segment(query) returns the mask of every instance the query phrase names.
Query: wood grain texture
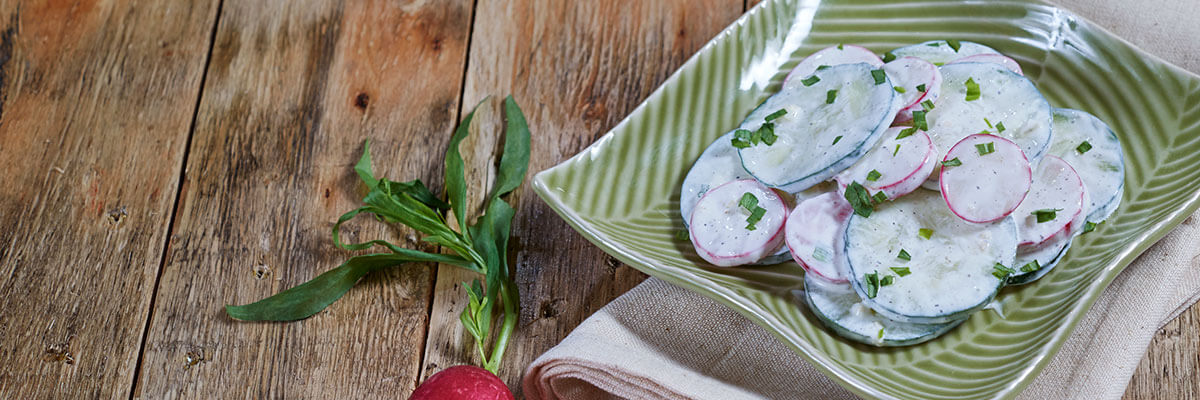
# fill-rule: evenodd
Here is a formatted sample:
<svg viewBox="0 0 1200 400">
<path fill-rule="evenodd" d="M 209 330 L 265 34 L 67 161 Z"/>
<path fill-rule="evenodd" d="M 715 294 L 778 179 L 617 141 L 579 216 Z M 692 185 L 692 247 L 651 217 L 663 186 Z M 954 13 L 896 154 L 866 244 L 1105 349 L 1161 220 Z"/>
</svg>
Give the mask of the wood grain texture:
<svg viewBox="0 0 1200 400">
<path fill-rule="evenodd" d="M 433 281 L 433 265 L 414 264 L 368 277 L 335 304 L 308 320 L 289 323 L 237 323 L 224 314 L 222 305 L 252 302 L 303 282 L 338 265 L 352 254 L 333 247 L 329 230 L 339 215 L 356 207 L 365 192 L 351 168 L 360 155 L 364 139 L 371 138 L 377 174 L 400 180 L 419 178 L 440 190 L 441 154 L 452 130 L 460 93 L 470 23 L 471 1 L 227 1 L 222 9 L 181 196 L 135 394 L 145 398 L 391 398 L 411 393 L 416 381 Z M 353 242 L 383 237 L 406 246 L 419 246 L 410 232 L 390 229 L 365 216 L 345 227 L 346 239 Z"/>
<path fill-rule="evenodd" d="M 1149 349 L 1134 374 L 1123 398 L 1130 400 L 1189 399 L 1200 399 L 1200 307 L 1193 306 L 1158 331 L 1150 345 Z"/>
<path fill-rule="evenodd" d="M 474 26 L 463 103 L 469 106 L 488 95 L 513 94 L 526 113 L 532 133 L 531 174 L 554 165 L 579 152 L 622 119 L 703 44 L 740 15 L 744 5 L 741 0 L 682 0 L 643 2 L 586 2 L 479 0 L 476 20 Z M 522 298 L 520 322 L 500 371 L 501 377 L 518 393 L 523 370 L 534 358 L 557 343 L 590 314 L 646 278 L 642 273 L 622 264 L 582 238 L 534 195 L 527 184 L 514 197 L 517 209 L 510 252 Z M 472 343 L 457 321 L 466 297 L 458 285 L 475 277 L 450 266 L 439 266 L 422 378 L 452 365 L 478 362 Z M 491 185 L 491 162 L 482 159 L 495 153 L 494 140 L 480 139 L 463 151 L 476 156 L 469 181 L 474 191 Z M 480 132 L 494 134 L 499 123 L 494 112 L 480 120 Z"/>
<path fill-rule="evenodd" d="M 216 2 L 100 1 L 0 1 L 0 172 L 0 278 L 0 398 L 128 398 L 166 235 L 216 9 Z"/>
</svg>

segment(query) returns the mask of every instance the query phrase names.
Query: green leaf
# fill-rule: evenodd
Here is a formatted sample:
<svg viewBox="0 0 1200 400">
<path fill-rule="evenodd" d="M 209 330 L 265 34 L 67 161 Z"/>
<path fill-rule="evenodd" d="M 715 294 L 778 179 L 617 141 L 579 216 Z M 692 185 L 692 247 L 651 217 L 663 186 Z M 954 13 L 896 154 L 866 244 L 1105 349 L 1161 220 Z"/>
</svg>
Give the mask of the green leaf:
<svg viewBox="0 0 1200 400">
<path fill-rule="evenodd" d="M 519 106 L 512 97 L 508 96 L 504 101 L 505 111 L 505 117 L 507 121 L 504 149 L 501 157 L 492 199 L 497 198 L 514 190 L 523 182 L 528 167 L 530 156 L 530 133 L 527 122 Z"/>
<path fill-rule="evenodd" d="M 388 186 L 387 192 L 392 194 L 399 193 L 407 194 L 417 200 L 429 207 L 439 212 L 439 213 L 450 209 L 450 205 L 439 198 L 433 192 L 428 189 L 423 182 L 419 180 L 415 180 L 404 182 L 395 182 L 384 179 L 379 181 Z"/>
<path fill-rule="evenodd" d="M 377 185 L 378 180 L 374 175 L 372 171 L 372 162 L 369 145 L 370 145 L 369 139 L 364 141 L 363 149 L 363 153 L 360 159 L 354 168 L 355 171 L 367 187 L 372 189 Z"/>
<path fill-rule="evenodd" d="M 445 167 L 444 178 L 448 200 L 452 208 L 461 230 L 466 232 L 466 207 L 466 188 L 465 167 L 459 146 L 469 133 L 469 127 L 475 112 L 488 99 L 484 99 L 474 107 L 470 113 L 465 117 L 453 134 L 446 150 L 444 163 Z"/>
<path fill-rule="evenodd" d="M 342 296 L 365 275 L 376 270 L 409 262 L 430 262 L 459 264 L 466 260 L 455 256 L 425 253 L 420 251 L 404 249 L 404 253 L 386 253 L 362 255 L 350 258 L 342 265 L 324 273 L 309 281 L 254 303 L 238 306 L 228 305 L 224 308 L 230 317 L 241 320 L 254 321 L 292 321 L 307 318 L 319 312 Z"/>
</svg>

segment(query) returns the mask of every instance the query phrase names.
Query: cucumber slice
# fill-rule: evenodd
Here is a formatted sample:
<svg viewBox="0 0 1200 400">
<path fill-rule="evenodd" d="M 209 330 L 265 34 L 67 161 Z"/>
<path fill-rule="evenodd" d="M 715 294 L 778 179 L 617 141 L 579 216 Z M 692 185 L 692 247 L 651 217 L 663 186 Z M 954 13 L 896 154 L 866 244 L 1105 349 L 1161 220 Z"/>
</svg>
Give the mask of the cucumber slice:
<svg viewBox="0 0 1200 400">
<path fill-rule="evenodd" d="M 1000 54 L 976 54 L 978 55 L 969 56 L 958 59 L 951 62 L 948 64 L 971 62 L 993 63 L 1004 66 L 1007 69 L 1019 75 L 1023 75 L 1023 71 L 1018 62 L 1011 58 Z"/>
<path fill-rule="evenodd" d="M 841 337 L 868 345 L 889 347 L 913 345 L 933 339 L 962 323 L 965 319 L 943 324 L 915 324 L 896 321 L 882 317 L 863 304 L 857 293 L 847 284 L 830 283 L 806 275 L 805 280 L 805 297 L 812 312 L 822 323 Z"/>
<path fill-rule="evenodd" d="M 1031 164 L 1036 165 L 1046 151 L 1051 140 L 1052 126 L 1051 107 L 1031 81 L 1006 69 L 999 64 L 987 63 L 957 63 L 942 66 L 943 83 L 937 106 L 926 115 L 930 135 L 943 155 L 956 143 L 968 135 L 985 132 L 1006 138 L 1017 144 Z M 977 84 L 980 96 L 974 100 L 967 100 L 967 80 Z M 937 179 L 937 171 L 930 179 Z"/>
<path fill-rule="evenodd" d="M 960 48 L 954 49 L 947 41 L 941 40 L 936 40 L 908 46 L 895 49 L 889 52 L 897 57 L 904 57 L 909 56 L 923 59 L 929 62 L 939 65 L 945 64 L 960 58 L 981 54 L 1000 54 L 999 52 L 987 46 L 972 42 L 962 41 L 958 42 Z"/>
<path fill-rule="evenodd" d="M 1123 193 L 1125 169 L 1121 146 L 1116 134 L 1101 120 L 1086 112 L 1068 109 L 1054 109 L 1053 116 L 1054 136 L 1050 146 L 1049 153 L 1060 157 L 1070 164 L 1080 176 L 1084 183 L 1091 199 L 1087 221 L 1097 223 L 1106 219 L 1119 207 Z M 1078 152 L 1078 147 L 1086 140 L 1091 148 L 1083 153 Z"/>
<path fill-rule="evenodd" d="M 849 220 L 844 239 L 845 251 L 851 283 L 867 305 L 885 317 L 903 322 L 933 324 L 946 323 L 965 318 L 972 312 L 984 307 L 994 296 L 1005 280 L 993 275 L 996 264 L 1012 267 L 1017 247 L 1017 231 L 1015 222 L 1009 217 L 993 223 L 979 224 L 965 222 L 950 211 L 937 192 L 919 190 L 892 202 L 883 204 L 869 218 L 854 214 Z M 867 274 L 875 274 L 879 278 L 893 276 L 891 285 L 878 287 L 873 298 L 869 295 Z M 902 277 L 891 267 L 907 267 L 910 273 Z M 909 262 L 897 257 L 902 249 L 910 256 Z M 928 229 L 928 240 L 921 233 L 921 229 Z"/>
<path fill-rule="evenodd" d="M 1016 285 L 1029 283 L 1037 280 L 1049 273 L 1070 248 L 1074 238 L 1081 234 L 1088 214 L 1088 209 L 1084 208 L 1072 218 L 1063 232 L 1038 245 L 1019 245 L 1013 268 L 1015 274 L 1008 276 L 1007 285 Z M 1090 203 L 1090 196 L 1085 188 L 1082 201 L 1085 206 Z M 1033 271 L 1023 270 L 1026 265 L 1036 260 L 1037 263 Z M 1047 157 L 1043 162 L 1052 158 Z"/>
<path fill-rule="evenodd" d="M 786 110 L 786 114 L 772 121 L 776 138 L 773 144 L 762 142 L 739 149 L 743 168 L 766 185 L 788 192 L 799 192 L 829 178 L 853 164 L 871 148 L 887 128 L 892 118 L 895 93 L 889 80 L 884 75 L 881 83 L 877 84 L 870 64 L 861 63 L 835 66 L 814 73 L 819 80 L 806 87 L 801 83 L 790 84 L 751 113 L 740 128 L 755 132 L 764 124 L 767 116 L 780 110 Z"/>
</svg>

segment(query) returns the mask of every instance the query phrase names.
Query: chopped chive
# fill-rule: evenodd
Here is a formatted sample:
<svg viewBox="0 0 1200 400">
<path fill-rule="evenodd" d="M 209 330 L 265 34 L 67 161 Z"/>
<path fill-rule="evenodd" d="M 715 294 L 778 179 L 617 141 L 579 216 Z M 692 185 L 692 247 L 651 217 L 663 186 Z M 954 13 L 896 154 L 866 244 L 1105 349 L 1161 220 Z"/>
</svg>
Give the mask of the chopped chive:
<svg viewBox="0 0 1200 400">
<path fill-rule="evenodd" d="M 1003 264 L 998 263 L 993 266 L 994 271 L 991 273 L 999 279 L 1003 280 L 1007 278 L 1007 277 L 1015 272 L 1014 270 L 1003 265 Z"/>
<path fill-rule="evenodd" d="M 981 93 L 979 85 L 972 79 L 974 78 L 970 78 L 965 82 L 966 88 L 966 94 L 965 101 L 973 101 L 978 99 L 981 97 Z"/>
<path fill-rule="evenodd" d="M 897 155 L 901 145 L 899 144 L 897 144 L 893 152 L 893 157 L 895 157 Z"/>
<path fill-rule="evenodd" d="M 835 145 L 844 137 L 840 135 L 836 137 L 832 143 L 832 145 Z"/>
<path fill-rule="evenodd" d="M 928 127 L 926 119 L 926 111 L 912 111 L 913 123 L 913 127 L 924 131 L 928 131 Z"/>
<path fill-rule="evenodd" d="M 804 79 L 800 82 L 805 86 L 811 86 L 815 84 L 820 81 L 820 78 L 815 75 L 812 75 L 807 78 Z"/>
<path fill-rule="evenodd" d="M 943 62 L 935 62 L 934 65 L 940 67 L 940 66 L 944 66 L 946 64 Z"/>
<path fill-rule="evenodd" d="M 774 132 L 774 123 L 767 122 L 760 126 L 760 128 L 754 133 L 757 133 L 762 142 L 769 146 L 774 144 L 778 136 Z"/>
<path fill-rule="evenodd" d="M 947 44 L 957 53 L 959 50 L 961 46 L 960 42 L 957 40 L 946 40 Z"/>
<path fill-rule="evenodd" d="M 838 90 L 834 89 L 835 90 L 831 90 L 827 91 L 826 104 L 833 104 L 836 99 Z"/>
<path fill-rule="evenodd" d="M 896 273 L 899 277 L 903 277 L 908 275 L 911 274 L 910 268 L 908 267 L 890 267 L 891 270 Z"/>
<path fill-rule="evenodd" d="M 732 139 L 731 140 L 733 147 L 741 149 L 742 148 L 747 148 L 755 144 L 751 142 L 752 132 L 748 130 L 744 129 L 736 130 Z"/>
<path fill-rule="evenodd" d="M 963 164 L 962 163 L 957 157 L 950 160 L 943 161 L 940 163 L 944 166 L 960 166 Z"/>
<path fill-rule="evenodd" d="M 912 135 L 913 134 L 917 131 L 917 127 L 912 127 L 904 129 L 897 135 L 896 140 L 902 139 Z"/>
<path fill-rule="evenodd" d="M 1042 223 L 1054 220 L 1056 216 L 1057 211 L 1062 211 L 1062 209 L 1040 209 L 1032 212 L 1032 215 L 1036 216 L 1037 223 Z"/>
<path fill-rule="evenodd" d="M 877 338 L 879 339 L 883 339 L 884 335 L 884 329 L 882 326 L 877 333 Z"/>
<path fill-rule="evenodd" d="M 988 127 L 990 129 L 994 128 L 993 124 L 989 121 L 989 119 L 985 117 L 984 120 Z"/>
<path fill-rule="evenodd" d="M 785 109 L 780 109 L 770 114 L 765 117 L 765 121 L 770 122 L 782 116 L 787 114 L 787 110 Z"/>
<path fill-rule="evenodd" d="M 930 100 L 926 100 L 921 103 L 921 105 L 923 109 L 926 113 L 930 111 L 935 107 L 933 102 Z"/>
<path fill-rule="evenodd" d="M 901 94 L 906 93 L 906 89 L 900 86 L 894 86 L 893 88 L 896 92 L 901 93 Z"/>
<path fill-rule="evenodd" d="M 892 284 L 894 280 L 894 276 L 890 275 L 887 275 L 880 279 L 880 286 L 887 286 Z"/>
<path fill-rule="evenodd" d="M 886 63 L 894 60 L 897 58 L 894 54 L 889 51 L 889 52 L 884 53 L 884 55 L 882 59 L 882 61 Z"/>
<path fill-rule="evenodd" d="M 926 92 L 926 84 L 921 84 L 915 87 L 920 92 Z"/>
<path fill-rule="evenodd" d="M 831 254 L 829 250 L 825 248 L 821 247 L 815 247 L 812 255 L 814 259 L 823 262 L 828 262 L 831 258 Z"/>
<path fill-rule="evenodd" d="M 985 155 L 995 152 L 994 146 L 994 142 L 986 142 L 988 143 L 976 144 L 975 146 L 980 156 Z"/>
<path fill-rule="evenodd" d="M 996 125 L 997 133 L 1001 133 L 1005 131 L 1006 129 L 1003 123 L 1001 122 L 997 122 Z"/>
<path fill-rule="evenodd" d="M 761 207 L 755 207 L 751 214 L 747 219 L 747 224 L 746 229 L 751 231 L 756 230 L 756 223 L 760 221 L 765 214 L 766 209 Z"/>
<path fill-rule="evenodd" d="M 1098 224 L 1088 221 L 1086 221 L 1084 229 L 1083 227 L 1082 233 L 1088 233 L 1094 231 L 1097 225 Z"/>
<path fill-rule="evenodd" d="M 898 259 L 902 259 L 903 260 L 908 261 L 912 260 L 910 255 L 906 250 L 902 249 L 901 249 L 897 256 Z"/>
<path fill-rule="evenodd" d="M 1083 154 L 1089 151 L 1092 147 L 1088 141 L 1083 141 L 1083 142 L 1079 144 L 1076 148 L 1077 151 L 1081 154 Z"/>
<path fill-rule="evenodd" d="M 871 74 L 874 79 L 875 84 L 878 85 L 882 84 L 887 81 L 886 75 L 883 69 L 875 69 L 871 70 Z"/>
<path fill-rule="evenodd" d="M 830 68 L 830 66 L 828 65 L 819 65 L 816 69 L 816 71 L 822 71 Z"/>
<path fill-rule="evenodd" d="M 931 229 L 924 228 L 920 228 L 918 232 L 919 236 L 927 240 L 930 239 L 933 233 L 933 230 Z"/>
<path fill-rule="evenodd" d="M 837 47 L 838 50 L 844 50 L 843 44 L 839 44 Z"/>
<path fill-rule="evenodd" d="M 1021 272 L 1027 273 L 1036 271 L 1041 268 L 1040 264 L 1037 259 L 1030 262 L 1022 266 L 1020 269 Z"/>
<path fill-rule="evenodd" d="M 934 42 L 926 44 L 929 47 L 938 47 L 942 44 L 939 42 Z"/>
<path fill-rule="evenodd" d="M 877 295 L 879 287 L 879 278 L 877 272 L 873 272 L 869 274 L 864 274 L 864 281 L 866 285 L 867 298 L 875 298 Z"/>
<path fill-rule="evenodd" d="M 887 196 L 881 190 L 880 192 L 876 192 L 872 197 L 873 203 L 878 204 L 888 200 Z"/>
<path fill-rule="evenodd" d="M 865 217 L 869 217 L 874 210 L 872 200 L 866 189 L 859 182 L 852 181 L 845 191 L 844 196 L 854 210 L 855 214 Z"/>
<path fill-rule="evenodd" d="M 739 201 L 738 205 L 748 211 L 752 211 L 758 205 L 759 201 L 756 196 L 749 192 L 745 192 Z"/>
<path fill-rule="evenodd" d="M 868 181 L 876 181 L 881 177 L 881 173 L 876 170 L 873 169 L 867 174 L 866 179 Z"/>
</svg>

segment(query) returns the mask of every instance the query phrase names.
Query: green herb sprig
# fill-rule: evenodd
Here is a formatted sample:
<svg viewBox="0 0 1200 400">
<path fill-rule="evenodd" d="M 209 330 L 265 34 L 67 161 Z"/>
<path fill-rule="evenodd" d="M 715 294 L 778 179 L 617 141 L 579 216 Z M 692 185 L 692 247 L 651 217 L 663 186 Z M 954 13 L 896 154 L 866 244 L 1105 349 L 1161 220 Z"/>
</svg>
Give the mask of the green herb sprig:
<svg viewBox="0 0 1200 400">
<path fill-rule="evenodd" d="M 465 165 L 458 146 L 468 134 L 474 111 L 468 114 L 451 136 L 444 160 L 446 199 L 439 198 L 419 180 L 397 182 L 375 176 L 372 171 L 369 142 L 364 144 L 364 153 L 354 169 L 368 189 L 362 206 L 342 215 L 332 229 L 332 238 L 336 246 L 352 252 L 380 246 L 387 251 L 351 257 L 338 267 L 321 274 L 309 281 L 253 303 L 239 306 L 227 305 L 224 310 L 231 318 L 248 321 L 293 321 L 307 318 L 319 312 L 340 298 L 368 273 L 412 262 L 431 262 L 452 265 L 483 275 L 485 282 L 475 279 L 470 285 L 464 284 L 469 301 L 459 318 L 465 329 L 475 340 L 484 368 L 494 373 L 498 370 L 507 345 L 517 325 L 519 314 L 519 294 L 508 263 L 507 248 L 515 209 L 502 197 L 518 188 L 522 184 L 528 168 L 530 153 L 530 134 L 527 122 L 517 103 L 510 96 L 504 100 L 504 114 L 507 122 L 504 145 L 493 188 L 483 203 L 484 213 L 469 225 L 467 218 Z M 372 240 L 360 243 L 344 243 L 340 236 L 340 225 L 363 213 L 372 214 L 380 221 L 407 226 L 423 234 L 422 240 L 449 250 L 454 254 L 439 254 L 400 247 L 385 240 Z M 452 213 L 459 229 L 451 228 L 447 213 Z"/>
</svg>

